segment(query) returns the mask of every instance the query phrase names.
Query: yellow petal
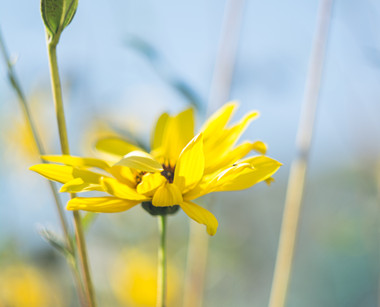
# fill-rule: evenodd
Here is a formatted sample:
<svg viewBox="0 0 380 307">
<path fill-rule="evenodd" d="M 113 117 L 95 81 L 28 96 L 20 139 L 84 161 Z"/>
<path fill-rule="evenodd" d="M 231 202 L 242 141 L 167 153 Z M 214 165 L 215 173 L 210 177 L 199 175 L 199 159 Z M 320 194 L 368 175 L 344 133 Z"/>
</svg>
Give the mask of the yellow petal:
<svg viewBox="0 0 380 307">
<path fill-rule="evenodd" d="M 110 167 L 107 162 L 104 161 L 100 159 L 92 158 L 85 158 L 67 155 L 45 155 L 41 157 L 46 161 L 60 163 L 72 166 L 81 167 L 94 167 L 99 168 L 104 170 L 108 170 Z"/>
<path fill-rule="evenodd" d="M 209 137 L 217 137 L 223 130 L 229 121 L 231 117 L 238 105 L 237 102 L 229 102 L 222 107 L 213 114 L 206 122 L 203 126 L 201 130 L 203 132 L 205 139 Z"/>
<path fill-rule="evenodd" d="M 48 179 L 62 183 L 65 183 L 73 179 L 73 177 L 72 173 L 74 168 L 70 166 L 61 165 L 49 164 L 38 164 L 30 167 L 29 169 L 47 178 Z"/>
<path fill-rule="evenodd" d="M 212 236 L 216 233 L 218 225 L 218 222 L 214 215 L 210 212 L 202 207 L 192 202 L 184 202 L 180 205 L 183 210 L 190 218 L 199 223 L 202 224 L 206 225 L 208 234 Z"/>
<path fill-rule="evenodd" d="M 140 202 L 136 201 L 132 201 L 113 197 L 91 197 L 89 198 L 77 197 L 70 200 L 67 204 L 66 210 L 82 210 L 94 212 L 110 213 L 126 211 L 140 203 Z"/>
<path fill-rule="evenodd" d="M 253 150 L 254 150 L 259 153 L 265 155 L 267 151 L 267 146 L 264 142 L 260 141 L 257 141 L 253 143 Z"/>
<path fill-rule="evenodd" d="M 142 181 L 137 185 L 136 189 L 139 194 L 143 194 L 151 197 L 156 190 L 158 188 L 162 185 L 167 181 L 165 177 L 160 174 L 162 173 L 148 173 L 142 176 Z"/>
<path fill-rule="evenodd" d="M 245 117 L 236 124 L 230 128 L 226 129 L 220 133 L 217 138 L 209 138 L 204 140 L 205 163 L 205 167 L 208 173 L 210 168 L 215 169 L 214 165 L 215 161 L 215 157 L 221 156 L 221 153 L 228 153 L 233 147 L 240 137 L 251 121 L 259 115 L 258 111 L 253 111 L 248 113 Z"/>
<path fill-rule="evenodd" d="M 114 137 L 106 137 L 108 138 L 99 139 L 95 145 L 95 148 L 100 151 L 104 152 L 118 156 L 123 156 L 130 152 L 137 150 L 142 150 L 138 146 L 131 144 L 124 140 L 120 138 Z"/>
<path fill-rule="evenodd" d="M 190 108 L 186 110 L 173 117 L 169 118 L 165 126 L 165 130 L 163 134 L 162 145 L 161 151 L 163 156 L 168 159 L 170 164 L 175 164 L 181 151 L 194 136 L 194 117 L 193 110 L 194 109 Z"/>
<path fill-rule="evenodd" d="M 204 164 L 203 141 L 203 134 L 199 134 L 193 138 L 183 150 L 180 155 L 175 169 L 174 180 L 173 182 L 178 186 L 182 193 L 186 193 L 190 189 L 196 185 L 201 179 L 203 175 L 204 171 Z"/>
<path fill-rule="evenodd" d="M 104 188 L 99 184 L 97 184 L 86 182 L 81 178 L 76 178 L 66 183 L 61 187 L 60 192 L 76 193 L 88 191 L 95 191 L 93 190 L 100 191 L 104 191 Z"/>
<path fill-rule="evenodd" d="M 268 177 L 270 178 L 265 179 L 266 184 L 269 186 L 272 185 L 270 184 L 276 180 L 272 177 Z"/>
<path fill-rule="evenodd" d="M 167 113 L 163 113 L 159 118 L 157 122 L 152 136 L 151 143 L 151 149 L 154 150 L 158 148 L 162 145 L 165 128 L 170 118 L 170 117 Z"/>
<path fill-rule="evenodd" d="M 282 164 L 275 160 L 265 156 L 259 156 L 244 160 L 244 162 L 231 167 L 224 171 L 219 174 L 210 184 L 209 189 L 213 191 L 229 191 L 240 190 L 248 188 L 259 182 L 265 180 L 273 175 L 279 168 Z M 251 167 L 246 167 L 248 163 Z"/>
<path fill-rule="evenodd" d="M 219 155 L 213 156 L 215 157 L 211 160 L 210 160 L 206 168 L 205 169 L 205 174 L 209 174 L 226 167 L 235 163 L 239 160 L 245 157 L 249 152 L 255 148 L 255 143 L 245 142 L 233 149 L 224 153 L 222 153 Z"/>
<path fill-rule="evenodd" d="M 86 170 L 82 170 L 71 166 L 51 164 L 38 164 L 31 167 L 30 166 L 30 170 L 34 171 L 47 178 L 51 180 L 56 181 L 61 183 L 65 183 L 75 178 L 82 178 L 84 182 L 92 183 L 96 184 L 99 183 L 99 180 L 103 175 L 93 172 Z"/>
<path fill-rule="evenodd" d="M 184 200 L 192 200 L 212 192 L 218 191 L 218 188 L 222 187 L 224 183 L 228 180 L 233 181 L 243 170 L 248 169 L 252 170 L 252 166 L 248 163 L 240 163 L 242 164 L 234 165 L 220 172 L 214 173 L 210 175 L 204 176 L 199 184 L 193 189 L 184 195 Z M 223 178 L 226 181 L 222 181 Z"/>
<path fill-rule="evenodd" d="M 174 184 L 173 184 L 168 183 L 158 188 L 153 197 L 152 202 L 153 205 L 159 207 L 171 206 L 175 205 L 179 205 L 181 204 L 183 200 L 182 195 L 178 187 Z"/>
<path fill-rule="evenodd" d="M 133 151 L 124 156 L 120 161 L 115 164 L 116 165 L 124 166 L 148 172 L 159 172 L 163 171 L 162 165 L 152 156 L 149 154 L 142 151 Z"/>
<path fill-rule="evenodd" d="M 150 198 L 140 194 L 137 191 L 122 183 L 113 178 L 102 178 L 101 183 L 105 191 L 106 192 L 110 194 L 119 198 L 137 201 L 145 201 L 150 199 Z"/>
<path fill-rule="evenodd" d="M 117 165 L 115 165 L 110 168 L 109 173 L 113 175 L 116 179 L 122 183 L 127 184 L 130 188 L 135 188 L 137 184 L 136 179 L 136 177 L 138 173 L 136 170 L 131 169 L 128 167 Z"/>
</svg>

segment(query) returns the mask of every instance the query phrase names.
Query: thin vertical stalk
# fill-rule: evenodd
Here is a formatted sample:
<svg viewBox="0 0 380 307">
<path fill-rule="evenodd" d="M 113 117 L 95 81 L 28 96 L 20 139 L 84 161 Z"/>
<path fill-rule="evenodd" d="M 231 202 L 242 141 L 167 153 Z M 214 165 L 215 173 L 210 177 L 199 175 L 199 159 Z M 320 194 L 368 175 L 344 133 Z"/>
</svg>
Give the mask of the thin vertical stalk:
<svg viewBox="0 0 380 307">
<path fill-rule="evenodd" d="M 375 170 L 375 175 L 374 173 L 375 178 L 374 178 L 376 183 L 377 191 L 377 195 L 378 205 L 380 205 L 380 158 L 377 162 Z M 377 292 L 378 305 L 376 306 L 380 306 L 380 275 L 378 278 L 378 294 Z M 378 206 L 378 210 L 380 207 L 380 206 Z"/>
<path fill-rule="evenodd" d="M 208 113 L 219 107 L 224 103 L 227 102 L 230 97 L 231 86 L 232 82 L 239 40 L 239 35 L 241 31 L 241 27 L 245 5 L 245 0 L 228 0 L 226 4 L 220 40 L 211 84 L 208 105 Z"/>
<path fill-rule="evenodd" d="M 190 227 L 189 244 L 187 260 L 184 294 L 183 307 L 199 307 L 202 305 L 204 284 L 206 272 L 208 254 L 209 238 L 207 234 L 205 234 L 204 227 L 191 220 L 190 223 Z"/>
<path fill-rule="evenodd" d="M 211 113 L 216 109 L 229 100 L 234 70 L 244 11 L 245 4 L 246 0 L 227 0 L 225 6 L 221 35 L 216 58 L 210 91 L 207 109 L 207 114 Z M 190 232 L 185 281 L 183 307 L 202 307 L 204 282 L 205 281 L 209 242 L 209 237 L 205 235 L 203 226 L 191 221 L 190 224 Z M 209 197 L 208 200 L 213 202 L 214 198 Z"/>
<path fill-rule="evenodd" d="M 289 178 L 279 242 L 269 305 L 271 307 L 283 307 L 286 301 L 286 297 L 289 285 L 298 227 L 305 183 L 305 179 L 310 151 L 314 125 L 322 75 L 324 58 L 327 41 L 330 18 L 331 14 L 332 0 L 321 0 L 319 10 L 317 24 L 317 28 L 313 43 L 313 46 L 305 92 L 302 111 L 299 125 L 297 139 L 297 155 L 292 164 Z"/>
<path fill-rule="evenodd" d="M 11 84 L 17 95 L 19 102 L 24 114 L 24 117 L 30 130 L 31 131 L 38 151 L 40 155 L 44 155 L 45 153 L 42 143 L 36 129 L 36 126 L 33 121 L 31 115 L 25 96 L 20 86 L 16 76 L 14 72 L 13 67 L 10 61 L 9 56 L 4 43 L 0 31 L 0 49 L 2 53 L 7 66 L 8 72 L 8 77 Z M 58 213 L 62 229 L 64 233 L 67 243 L 68 249 L 72 252 L 73 248 L 68 229 L 67 223 L 62 208 L 62 204 L 58 195 L 58 192 L 54 184 L 50 181 L 48 181 L 56 204 L 56 208 Z M 40 162 L 44 162 L 42 158 Z"/>
<path fill-rule="evenodd" d="M 48 51 L 49 63 L 51 78 L 52 89 L 55 106 L 59 132 L 61 148 L 62 153 L 66 155 L 70 154 L 66 125 L 62 96 L 61 85 L 58 68 L 56 50 L 57 42 L 48 42 Z M 73 211 L 75 230 L 75 235 L 78 251 L 78 256 L 81 266 L 85 291 L 89 307 L 95 307 L 96 305 L 94 297 L 94 293 L 89 268 L 85 240 L 83 233 L 81 218 L 78 211 Z M 70 197 L 76 197 L 73 193 Z"/>
<path fill-rule="evenodd" d="M 0 49 L 8 70 L 8 77 L 11 84 L 16 93 L 19 102 L 24 115 L 25 120 L 32 134 L 36 146 L 40 156 L 45 154 L 46 152 L 43 147 L 40 137 L 37 132 L 36 126 L 32 118 L 26 98 L 23 92 L 17 77 L 13 69 L 13 66 L 11 62 L 4 42 L 0 30 Z M 74 257 L 75 248 L 71 239 L 69 229 L 64 212 L 63 213 L 61 200 L 59 197 L 57 189 L 53 182 L 48 181 L 50 188 L 52 194 L 55 202 L 56 208 L 66 243 L 66 249 L 70 252 L 70 257 Z M 83 302 L 83 287 L 76 263 L 68 259 L 77 287 L 79 299 Z M 40 162 L 44 162 L 42 158 Z"/>
<path fill-rule="evenodd" d="M 160 215 L 158 220 L 160 236 L 160 243 L 158 251 L 158 263 L 157 296 L 157 307 L 166 307 L 166 303 L 167 281 L 167 276 L 166 253 L 166 215 Z"/>
</svg>

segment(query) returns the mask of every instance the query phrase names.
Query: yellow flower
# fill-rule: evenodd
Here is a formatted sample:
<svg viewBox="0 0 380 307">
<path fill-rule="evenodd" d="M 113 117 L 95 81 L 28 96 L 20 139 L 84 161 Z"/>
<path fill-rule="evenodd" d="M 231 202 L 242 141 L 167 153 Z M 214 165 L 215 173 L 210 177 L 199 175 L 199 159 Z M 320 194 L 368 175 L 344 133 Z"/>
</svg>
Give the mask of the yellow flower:
<svg viewBox="0 0 380 307">
<path fill-rule="evenodd" d="M 101 139 L 96 146 L 100 150 L 119 156 L 119 161 L 113 164 L 101 159 L 67 156 L 43 156 L 46 161 L 61 163 L 66 165 L 48 164 L 36 165 L 30 168 L 49 179 L 64 183 L 60 191 L 75 193 L 95 190 L 105 192 L 112 196 L 102 197 L 76 197 L 67 203 L 67 210 L 83 210 L 97 212 L 118 212 L 127 210 L 141 203 L 153 214 L 165 214 L 173 212 L 179 207 L 191 218 L 199 223 L 206 225 L 208 234 L 212 235 L 216 233 L 218 222 L 212 213 L 193 202 L 196 198 L 212 192 L 241 190 L 248 188 L 261 181 L 268 180 L 277 171 L 281 164 L 275 160 L 263 155 L 244 158 L 252 149 L 264 154 L 267 148 L 263 142 L 245 142 L 237 146 L 235 144 L 250 122 L 259 115 L 256 111 L 248 113 L 237 123 L 231 126 L 227 126 L 233 112 L 237 108 L 237 103 L 229 103 L 216 112 L 205 124 L 199 133 L 194 136 L 194 121 L 193 110 L 189 109 L 175 116 L 171 116 L 165 113 L 159 118 L 152 137 L 150 154 L 135 146 L 117 138 Z M 101 171 L 92 171 L 94 167 Z"/>
<path fill-rule="evenodd" d="M 157 266 L 155 257 L 151 257 L 148 253 L 144 253 L 137 249 L 129 251 L 124 251 L 116 259 L 114 263 L 114 267 L 111 273 L 111 286 L 117 298 L 123 306 L 147 307 L 156 306 L 157 296 Z M 167 303 L 170 307 L 176 305 L 181 287 L 180 273 L 177 267 L 172 263 L 168 263 L 168 278 L 171 282 L 167 286 Z"/>
<path fill-rule="evenodd" d="M 56 290 L 45 282 L 40 273 L 32 267 L 20 264 L 0 268 L 2 272 L 0 276 L 0 306 L 29 307 L 60 306 L 59 300 L 60 300 L 59 296 Z"/>
</svg>

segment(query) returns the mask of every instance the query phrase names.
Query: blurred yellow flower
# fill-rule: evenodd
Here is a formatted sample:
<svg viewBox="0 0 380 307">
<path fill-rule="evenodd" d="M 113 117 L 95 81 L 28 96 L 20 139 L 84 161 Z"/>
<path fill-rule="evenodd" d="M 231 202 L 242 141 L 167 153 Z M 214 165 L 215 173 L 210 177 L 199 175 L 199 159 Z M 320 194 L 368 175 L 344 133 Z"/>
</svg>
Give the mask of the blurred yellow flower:
<svg viewBox="0 0 380 307">
<path fill-rule="evenodd" d="M 12 129 L 9 129 L 3 138 L 5 144 L 6 144 L 7 148 L 11 148 L 11 152 L 15 153 L 16 152 L 20 152 L 24 158 L 31 160 L 37 160 L 39 155 L 38 151 L 32 132 L 30 128 L 25 121 L 21 120 L 15 118 L 12 122 Z"/>
<path fill-rule="evenodd" d="M 39 160 L 39 152 L 33 134 L 24 114 L 18 114 L 18 110 L 14 112 L 1 114 L 0 118 L 4 124 L 3 128 L 0 132 L 0 136 L 1 140 L 4 144 L 4 149 L 6 150 L 6 154 L 10 160 L 17 159 L 17 163 L 18 165 L 20 160 L 25 160 L 30 162 L 35 162 Z M 30 104 L 30 111 L 35 120 L 34 123 L 38 133 L 44 141 L 44 145 L 50 145 L 52 138 L 52 129 L 49 129 L 49 121 L 46 117 L 46 109 L 47 107 L 45 103 L 46 100 L 45 93 L 41 91 L 36 91 L 28 97 Z"/>
<path fill-rule="evenodd" d="M 43 279 L 40 273 L 32 267 L 19 264 L 21 265 L 15 265 L 4 268 L 0 268 L 1 272 L 0 277 L 0 307 L 6 307 L 10 306 L 15 307 L 39 307 L 62 306 L 59 302 L 57 292 L 50 287 Z"/>
<path fill-rule="evenodd" d="M 235 144 L 251 121 L 259 115 L 256 110 L 247 114 L 237 123 L 229 127 L 227 125 L 238 104 L 230 102 L 216 112 L 205 124 L 199 133 L 194 136 L 194 121 L 193 110 L 189 109 L 175 116 L 165 113 L 159 118 L 152 136 L 150 154 L 137 147 L 118 138 L 108 138 L 99 140 L 96 146 L 99 150 L 119 156 L 119 161 L 113 164 L 101 159 L 67 156 L 43 156 L 47 161 L 65 164 L 66 165 L 48 164 L 40 164 L 29 168 L 49 179 L 64 183 L 61 192 L 75 193 L 95 190 L 108 193 L 111 197 L 75 197 L 67 203 L 67 210 L 83 210 L 97 212 L 118 212 L 127 210 L 141 203 L 146 210 L 153 214 L 166 214 L 175 212 L 179 207 L 191 218 L 199 223 L 206 225 L 208 234 L 215 235 L 219 223 L 212 213 L 191 201 L 211 192 L 243 190 L 269 178 L 280 168 L 281 163 L 264 155 L 260 155 L 244 158 L 252 149 L 265 155 L 266 147 L 261 141 L 253 142 L 244 142 L 236 147 Z M 101 172 L 92 171 L 91 168 L 99 168 Z"/>
<path fill-rule="evenodd" d="M 122 252 L 120 256 L 116 259 L 114 267 L 111 273 L 111 285 L 116 297 L 123 306 L 149 307 L 156 306 L 157 290 L 157 266 L 156 259 L 138 250 L 127 251 Z M 171 282 L 168 285 L 167 298 L 167 302 L 170 306 L 174 305 L 181 287 L 178 269 L 170 263 L 168 267 L 168 277 Z"/>
</svg>

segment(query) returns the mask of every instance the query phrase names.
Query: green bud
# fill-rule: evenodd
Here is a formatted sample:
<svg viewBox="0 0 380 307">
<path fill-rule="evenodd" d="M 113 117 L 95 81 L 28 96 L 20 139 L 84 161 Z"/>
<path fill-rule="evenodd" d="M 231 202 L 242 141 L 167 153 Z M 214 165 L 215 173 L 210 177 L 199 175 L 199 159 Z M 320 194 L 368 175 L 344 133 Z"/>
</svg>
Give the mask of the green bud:
<svg viewBox="0 0 380 307">
<path fill-rule="evenodd" d="M 73 18 L 77 9 L 78 4 L 78 0 L 41 0 L 41 10 L 42 18 L 46 28 L 46 30 L 51 41 L 56 40 L 54 41 L 58 42 L 60 35 L 65 28 L 69 25 Z"/>
</svg>

